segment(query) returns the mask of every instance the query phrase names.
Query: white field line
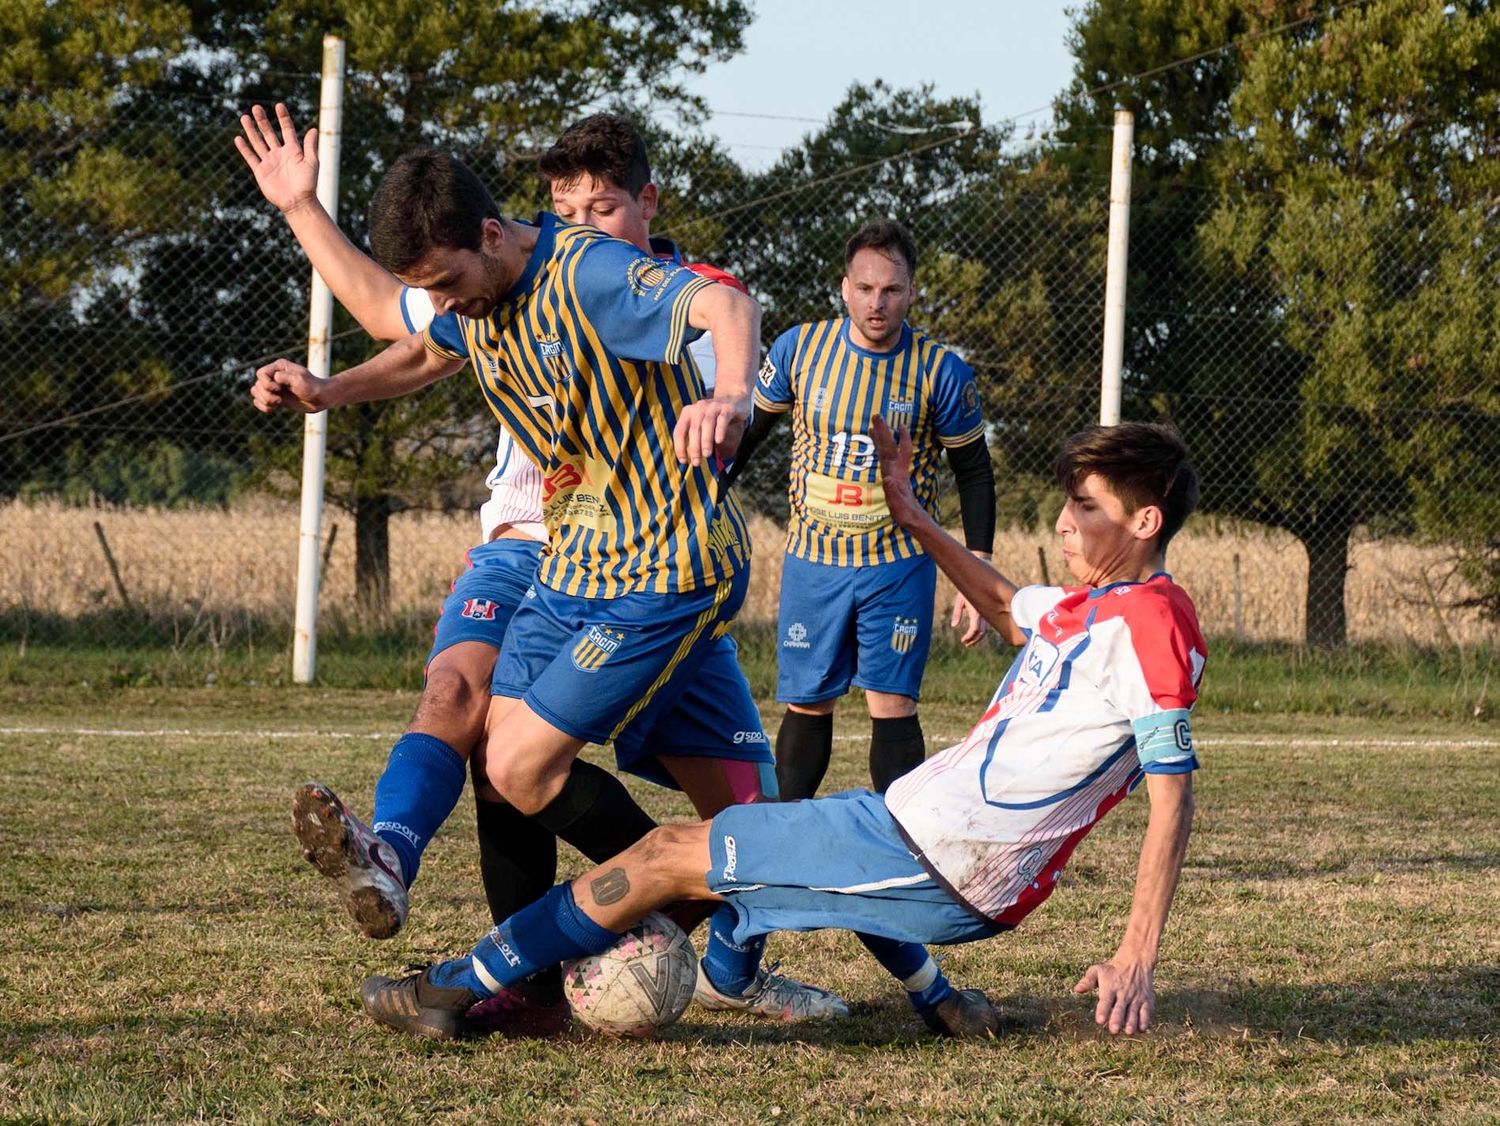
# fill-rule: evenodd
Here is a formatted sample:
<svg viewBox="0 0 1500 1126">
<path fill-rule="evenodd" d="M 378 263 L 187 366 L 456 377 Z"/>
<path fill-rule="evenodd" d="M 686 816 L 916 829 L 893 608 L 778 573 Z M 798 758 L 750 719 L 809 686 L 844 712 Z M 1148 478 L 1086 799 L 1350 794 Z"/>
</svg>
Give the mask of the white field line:
<svg viewBox="0 0 1500 1126">
<path fill-rule="evenodd" d="M 126 738 L 194 738 L 198 739 L 233 738 L 277 740 L 345 740 L 393 741 L 402 734 L 396 731 L 362 732 L 311 729 L 291 730 L 260 730 L 193 728 L 166 728 L 144 729 L 27 726 L 0 727 L 0 736 L 48 736 Z M 1500 739 L 1466 738 L 1387 738 L 1369 739 L 1353 737 L 1281 738 L 1266 736 L 1226 736 L 1194 740 L 1203 747 L 1303 748 L 1307 749 L 1353 747 L 1428 749 L 1500 749 Z M 964 736 L 933 733 L 927 737 L 931 745 L 948 745 L 960 741 Z M 868 735 L 835 735 L 835 743 L 866 743 Z"/>
</svg>

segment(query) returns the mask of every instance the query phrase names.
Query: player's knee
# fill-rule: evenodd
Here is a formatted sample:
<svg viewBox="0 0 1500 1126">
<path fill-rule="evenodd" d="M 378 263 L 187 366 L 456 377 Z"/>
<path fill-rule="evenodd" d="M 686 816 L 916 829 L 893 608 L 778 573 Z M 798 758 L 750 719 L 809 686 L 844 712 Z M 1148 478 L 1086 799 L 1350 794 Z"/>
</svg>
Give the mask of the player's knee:
<svg viewBox="0 0 1500 1126">
<path fill-rule="evenodd" d="M 465 668 L 438 664 L 429 670 L 413 725 L 437 726 L 466 735 L 464 741 L 471 746 L 482 732 L 489 699 L 489 683 L 479 683 L 480 678 Z"/>
<path fill-rule="evenodd" d="M 531 764 L 518 761 L 517 756 L 491 752 L 485 758 L 485 776 L 497 795 L 527 816 L 533 816 L 545 809 L 552 800 L 558 796 L 567 780 L 567 771 L 539 771 Z"/>
<path fill-rule="evenodd" d="M 669 888 L 675 895 L 706 891 L 703 875 L 708 866 L 707 822 L 694 824 L 662 825 L 651 831 L 630 850 L 638 864 L 634 866 Z"/>
</svg>

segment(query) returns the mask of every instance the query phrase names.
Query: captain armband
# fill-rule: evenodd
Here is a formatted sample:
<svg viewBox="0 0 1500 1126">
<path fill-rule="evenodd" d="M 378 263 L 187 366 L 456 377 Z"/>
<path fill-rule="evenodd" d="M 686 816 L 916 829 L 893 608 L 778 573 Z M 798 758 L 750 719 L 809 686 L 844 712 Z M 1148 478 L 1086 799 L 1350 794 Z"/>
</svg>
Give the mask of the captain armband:
<svg viewBox="0 0 1500 1126">
<path fill-rule="evenodd" d="M 1199 765 L 1195 753 L 1190 721 L 1190 712 L 1186 709 L 1173 709 L 1155 713 L 1132 721 L 1140 764 L 1146 773 L 1171 774 L 1187 773 L 1197 769 Z"/>
</svg>

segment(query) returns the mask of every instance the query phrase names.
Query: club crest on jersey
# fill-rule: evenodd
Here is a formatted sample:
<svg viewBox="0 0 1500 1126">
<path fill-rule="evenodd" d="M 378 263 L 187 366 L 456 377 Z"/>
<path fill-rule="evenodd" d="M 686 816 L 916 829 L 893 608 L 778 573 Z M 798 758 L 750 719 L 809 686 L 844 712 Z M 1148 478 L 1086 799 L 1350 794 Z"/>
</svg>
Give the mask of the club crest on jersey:
<svg viewBox="0 0 1500 1126">
<path fill-rule="evenodd" d="M 758 380 L 761 385 L 768 389 L 772 386 L 776 376 L 777 370 L 769 355 L 764 361 L 759 370 L 758 375 Z"/>
<path fill-rule="evenodd" d="M 661 291 L 670 278 L 675 269 L 670 272 L 661 262 L 653 258 L 643 257 L 633 260 L 627 269 L 627 280 L 632 291 L 637 297 L 653 296 L 653 300 L 661 297 Z"/>
<path fill-rule="evenodd" d="M 566 383 L 573 376 L 573 367 L 565 353 L 566 349 L 560 337 L 555 334 L 535 337 L 538 357 L 556 382 Z"/>
<path fill-rule="evenodd" d="M 887 402 L 885 414 L 885 420 L 887 424 L 893 431 L 904 428 L 910 431 L 914 425 L 915 405 L 913 400 L 900 400 L 892 399 Z"/>
<path fill-rule="evenodd" d="M 902 654 L 909 653 L 913 648 L 918 637 L 919 629 L 919 623 L 917 618 L 905 618 L 899 616 L 895 619 L 891 639 L 891 648 L 896 652 Z"/>
<path fill-rule="evenodd" d="M 573 665 L 581 671 L 592 672 L 602 666 L 618 649 L 625 636 L 623 631 L 603 626 L 591 626 L 582 641 L 574 647 L 572 654 Z"/>
<path fill-rule="evenodd" d="M 972 381 L 965 385 L 962 395 L 963 408 L 969 412 L 978 412 L 980 408 L 980 398 L 976 386 Z"/>
<path fill-rule="evenodd" d="M 465 600 L 461 613 L 462 617 L 480 621 L 494 621 L 498 607 L 497 603 L 490 599 L 478 598 L 471 598 Z"/>
</svg>

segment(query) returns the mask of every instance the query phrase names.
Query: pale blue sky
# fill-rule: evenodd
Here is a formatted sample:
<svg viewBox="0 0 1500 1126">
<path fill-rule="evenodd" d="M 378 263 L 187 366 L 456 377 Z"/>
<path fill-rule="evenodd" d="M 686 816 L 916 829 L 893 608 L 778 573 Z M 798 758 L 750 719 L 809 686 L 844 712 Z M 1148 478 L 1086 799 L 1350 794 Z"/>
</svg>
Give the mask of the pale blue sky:
<svg viewBox="0 0 1500 1126">
<path fill-rule="evenodd" d="M 1020 122 L 1020 128 L 1049 121 L 1050 100 L 1069 82 L 1072 62 L 1063 41 L 1070 22 L 1062 0 L 752 0 L 756 18 L 745 34 L 745 50 L 734 59 L 690 80 L 689 87 L 719 113 L 705 125 L 745 167 L 762 167 L 817 126 L 813 121 L 771 120 L 738 115 L 761 114 L 824 120 L 852 82 L 879 78 L 896 87 L 932 82 L 940 96 L 979 95 L 987 123 L 1042 109 Z"/>
</svg>

